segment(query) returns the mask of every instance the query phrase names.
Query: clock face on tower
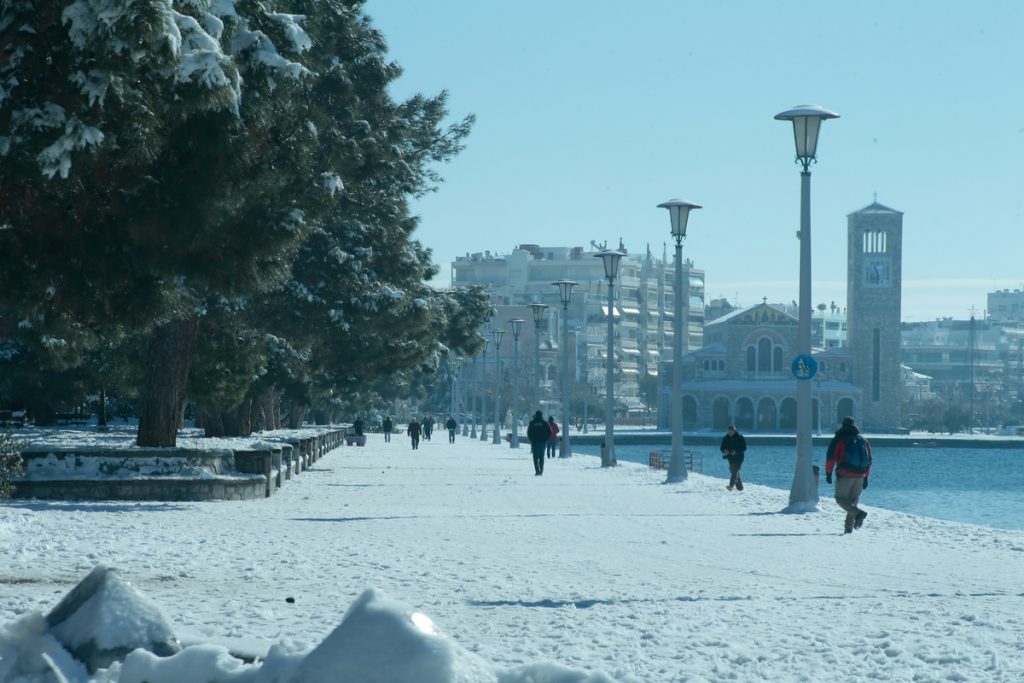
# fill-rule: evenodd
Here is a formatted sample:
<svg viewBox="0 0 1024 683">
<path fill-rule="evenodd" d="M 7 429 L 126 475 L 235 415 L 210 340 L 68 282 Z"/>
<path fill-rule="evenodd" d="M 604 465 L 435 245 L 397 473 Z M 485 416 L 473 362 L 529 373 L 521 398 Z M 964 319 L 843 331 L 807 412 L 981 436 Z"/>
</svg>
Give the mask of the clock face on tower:
<svg viewBox="0 0 1024 683">
<path fill-rule="evenodd" d="M 863 279 L 863 285 L 866 287 L 887 287 L 891 285 L 890 274 L 890 267 L 888 259 L 878 258 L 868 258 L 864 260 Z"/>
</svg>

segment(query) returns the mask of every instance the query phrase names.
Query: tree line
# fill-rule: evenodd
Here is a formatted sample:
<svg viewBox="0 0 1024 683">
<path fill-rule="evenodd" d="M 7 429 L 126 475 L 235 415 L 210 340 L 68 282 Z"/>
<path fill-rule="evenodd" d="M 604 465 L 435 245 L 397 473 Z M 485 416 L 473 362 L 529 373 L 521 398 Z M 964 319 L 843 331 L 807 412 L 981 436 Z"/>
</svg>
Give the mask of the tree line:
<svg viewBox="0 0 1024 683">
<path fill-rule="evenodd" d="M 149 0 L 113 4 L 90 0 L 8 0 L 0 12 L 0 404 L 27 408 L 42 423 L 58 409 L 100 389 L 137 398 L 140 446 L 173 446 L 188 402 L 209 434 L 237 434 L 281 426 L 282 416 L 296 426 L 310 408 L 344 410 L 418 392 L 447 354 L 475 355 L 483 345 L 476 330 L 492 313 L 483 290 L 439 291 L 429 285 L 436 272 L 429 249 L 417 240 L 409 201 L 435 190 L 442 179 L 435 168 L 457 156 L 473 123 L 472 115 L 447 125 L 446 93 L 397 101 L 387 91 L 402 70 L 386 58 L 386 42 L 362 10 L 362 0 L 240 0 L 236 2 Z"/>
</svg>

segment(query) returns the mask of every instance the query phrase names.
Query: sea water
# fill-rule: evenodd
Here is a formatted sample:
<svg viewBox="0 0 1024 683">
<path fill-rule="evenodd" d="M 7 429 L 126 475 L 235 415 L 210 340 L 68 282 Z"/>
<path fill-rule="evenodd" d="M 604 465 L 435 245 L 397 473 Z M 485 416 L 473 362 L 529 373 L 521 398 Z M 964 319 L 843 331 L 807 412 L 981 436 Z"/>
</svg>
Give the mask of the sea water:
<svg viewBox="0 0 1024 683">
<path fill-rule="evenodd" d="M 935 518 L 989 526 L 995 528 L 1024 530 L 1024 448 L 873 447 L 873 464 L 868 487 L 860 500 L 867 508 L 872 506 Z M 752 446 L 747 450 L 740 476 L 745 484 L 760 484 L 788 491 L 791 487 L 795 469 L 795 446 Z M 695 469 L 707 475 L 722 478 L 724 486 L 729 477 L 728 465 L 715 446 L 683 446 L 697 453 Z M 615 449 L 618 460 L 646 463 L 651 450 L 669 450 L 667 446 L 617 445 Z M 811 462 L 821 468 L 819 494 L 823 501 L 832 499 L 833 487 L 824 481 L 825 447 L 815 447 Z M 580 445 L 573 448 L 577 454 L 598 455 L 598 448 Z"/>
</svg>

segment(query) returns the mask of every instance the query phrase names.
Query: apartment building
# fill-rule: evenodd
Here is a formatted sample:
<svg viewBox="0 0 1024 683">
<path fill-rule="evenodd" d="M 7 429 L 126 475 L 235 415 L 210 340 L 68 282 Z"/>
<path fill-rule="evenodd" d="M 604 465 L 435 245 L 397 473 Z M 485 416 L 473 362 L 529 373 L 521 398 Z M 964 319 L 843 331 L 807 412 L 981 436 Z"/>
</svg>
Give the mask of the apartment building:
<svg viewBox="0 0 1024 683">
<path fill-rule="evenodd" d="M 570 352 L 570 375 L 574 382 L 585 382 L 592 392 L 604 394 L 607 339 L 608 289 L 601 259 L 595 257 L 603 249 L 592 241 L 590 250 L 582 247 L 548 247 L 535 244 L 520 244 L 507 254 L 494 254 L 487 251 L 459 257 L 451 264 L 452 287 L 485 286 L 498 310 L 495 324 L 503 325 L 512 317 L 520 317 L 524 307 L 535 302 L 549 305 L 541 343 L 541 378 L 550 403 L 557 402 L 557 384 L 551 379 L 558 376 L 563 333 L 568 327 Z M 616 319 L 614 345 L 616 365 L 615 396 L 625 411 L 642 411 L 639 382 L 644 373 L 656 374 L 659 361 L 672 355 L 675 266 L 664 249 L 659 258 L 649 250 L 632 254 L 621 242 L 618 249 L 625 252 L 613 290 L 614 301 L 611 312 Z M 684 262 L 684 307 L 687 317 L 684 350 L 703 346 L 705 273 L 688 261 Z M 555 282 L 564 279 L 576 281 L 567 311 L 563 309 Z M 532 354 L 533 344 L 527 343 L 524 354 Z M 505 357 L 508 348 L 504 344 L 500 354 Z"/>
</svg>

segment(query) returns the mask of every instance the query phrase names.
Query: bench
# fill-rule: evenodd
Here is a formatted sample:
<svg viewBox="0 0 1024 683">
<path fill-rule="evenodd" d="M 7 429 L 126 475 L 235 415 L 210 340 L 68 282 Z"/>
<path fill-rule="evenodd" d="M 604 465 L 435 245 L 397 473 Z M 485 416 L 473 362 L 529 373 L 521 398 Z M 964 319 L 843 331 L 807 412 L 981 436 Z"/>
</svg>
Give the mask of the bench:
<svg viewBox="0 0 1024 683">
<path fill-rule="evenodd" d="M 658 450 L 649 452 L 648 464 L 650 468 L 666 470 L 670 468 L 672 459 L 672 454 L 670 450 Z M 684 449 L 683 454 L 687 471 L 703 471 L 703 453 Z M 700 468 L 695 470 L 695 463 Z"/>
<path fill-rule="evenodd" d="M 25 411 L 20 411 L 2 410 L 0 413 L 0 428 L 20 427 L 24 427 L 25 423 Z"/>
<path fill-rule="evenodd" d="M 87 414 L 79 410 L 72 412 L 59 412 L 54 414 L 54 419 L 58 424 L 67 425 L 84 425 L 89 423 L 91 419 L 91 414 Z"/>
<path fill-rule="evenodd" d="M 361 447 L 365 446 L 366 440 L 366 435 L 348 434 L 345 437 L 347 447 L 355 445 Z"/>
</svg>

